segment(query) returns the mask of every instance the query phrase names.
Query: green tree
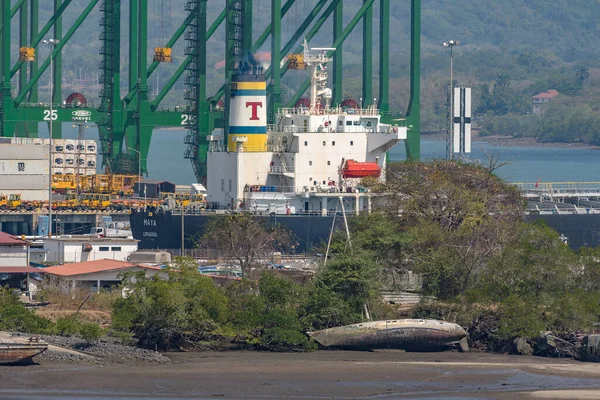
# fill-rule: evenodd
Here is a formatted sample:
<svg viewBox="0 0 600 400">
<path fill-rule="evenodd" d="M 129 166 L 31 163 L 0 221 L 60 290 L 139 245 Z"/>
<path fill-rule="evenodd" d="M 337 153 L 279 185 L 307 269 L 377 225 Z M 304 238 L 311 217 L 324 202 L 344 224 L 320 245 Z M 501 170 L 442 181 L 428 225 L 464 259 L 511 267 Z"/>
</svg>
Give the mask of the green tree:
<svg viewBox="0 0 600 400">
<path fill-rule="evenodd" d="M 235 213 L 227 216 L 225 221 L 221 218 L 215 219 L 210 222 L 203 237 L 200 239 L 199 246 L 214 253 L 215 256 L 228 257 L 234 258 L 240 265 L 243 276 L 247 277 L 251 270 L 260 266 L 260 260 L 267 258 L 274 252 L 288 250 L 294 246 L 293 239 L 290 232 L 278 226 L 268 227 L 248 213 Z"/>
</svg>

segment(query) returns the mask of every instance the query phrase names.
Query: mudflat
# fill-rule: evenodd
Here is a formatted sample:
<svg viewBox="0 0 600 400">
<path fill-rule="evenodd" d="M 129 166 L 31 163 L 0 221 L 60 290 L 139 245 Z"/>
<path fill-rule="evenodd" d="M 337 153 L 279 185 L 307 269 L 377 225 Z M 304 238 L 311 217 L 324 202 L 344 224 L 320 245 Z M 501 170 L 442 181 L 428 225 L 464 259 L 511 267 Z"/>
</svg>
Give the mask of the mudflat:
<svg viewBox="0 0 600 400">
<path fill-rule="evenodd" d="M 482 353 L 407 353 L 398 351 L 357 352 L 339 351 L 321 351 L 310 353 L 213 352 L 167 354 L 173 362 L 164 364 L 64 363 L 42 360 L 35 366 L 0 366 L 0 399 L 46 399 L 51 398 L 86 399 L 238 399 L 242 398 L 259 399 L 366 399 L 373 398 L 394 399 L 475 398 L 479 399 L 532 398 L 600 398 L 600 365 L 567 360 L 520 356 L 493 355 Z"/>
</svg>

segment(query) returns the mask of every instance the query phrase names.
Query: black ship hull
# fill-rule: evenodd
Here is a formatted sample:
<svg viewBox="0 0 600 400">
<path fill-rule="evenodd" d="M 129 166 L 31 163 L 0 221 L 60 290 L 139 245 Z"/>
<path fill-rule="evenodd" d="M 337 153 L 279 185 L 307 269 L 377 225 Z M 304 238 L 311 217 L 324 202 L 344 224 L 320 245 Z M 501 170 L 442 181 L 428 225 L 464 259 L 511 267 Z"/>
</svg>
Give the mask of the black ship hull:
<svg viewBox="0 0 600 400">
<path fill-rule="evenodd" d="M 159 213 L 151 211 L 133 211 L 130 216 L 131 227 L 134 238 L 140 241 L 138 247 L 142 249 L 180 249 L 182 220 L 181 215 L 168 213 Z M 525 219 L 531 222 L 538 219 L 543 220 L 547 225 L 566 237 L 567 244 L 575 250 L 585 246 L 594 247 L 600 245 L 600 214 L 548 214 L 544 215 L 529 215 Z M 303 252 L 327 242 L 333 222 L 333 216 L 308 215 L 275 215 L 271 216 L 255 216 L 268 226 L 278 224 L 293 233 L 298 244 L 295 251 Z M 217 214 L 209 214 L 195 215 L 184 215 L 185 247 L 189 249 L 197 247 L 197 243 L 204 233 L 209 221 L 213 218 L 219 218 L 224 216 Z M 340 228 L 343 223 L 342 216 L 337 216 L 334 229 Z"/>
<path fill-rule="evenodd" d="M 225 215 L 213 214 L 187 214 L 182 218 L 180 214 L 172 214 L 168 212 L 134 211 L 130 214 L 130 221 L 133 237 L 140 241 L 137 248 L 144 249 L 181 249 L 181 243 L 182 221 L 184 229 L 185 249 L 196 248 L 199 240 L 203 235 L 210 221 L 215 218 L 224 218 Z M 304 252 L 327 242 L 333 223 L 333 216 L 308 215 L 278 215 L 266 216 L 255 216 L 267 226 L 278 225 L 292 232 L 298 245 L 294 249 L 298 252 Z M 343 217 L 337 216 L 334 230 L 341 226 Z"/>
</svg>

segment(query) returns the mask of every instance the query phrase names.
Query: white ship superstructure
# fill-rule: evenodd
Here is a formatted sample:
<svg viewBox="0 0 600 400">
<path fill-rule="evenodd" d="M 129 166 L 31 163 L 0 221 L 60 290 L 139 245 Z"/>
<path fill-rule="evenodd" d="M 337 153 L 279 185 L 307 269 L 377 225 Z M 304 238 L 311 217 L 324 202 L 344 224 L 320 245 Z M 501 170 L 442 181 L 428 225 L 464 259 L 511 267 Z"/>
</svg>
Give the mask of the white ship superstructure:
<svg viewBox="0 0 600 400">
<path fill-rule="evenodd" d="M 407 137 L 407 128 L 381 123 L 379 110 L 375 107 L 345 109 L 330 106 L 331 90 L 327 88 L 326 49 L 308 50 L 305 45 L 304 60 L 311 72 L 310 106 L 280 109 L 275 124 L 266 125 L 266 82 L 261 67 L 257 66 L 233 76 L 230 104 L 229 134 L 226 145 L 222 135 L 209 135 L 208 172 L 207 182 L 208 199 L 220 208 L 264 214 L 314 214 L 325 215 L 336 210 L 342 200 L 346 212 L 357 213 L 370 209 L 371 194 L 359 185 L 364 176 L 384 177 L 385 154 L 394 145 Z"/>
</svg>

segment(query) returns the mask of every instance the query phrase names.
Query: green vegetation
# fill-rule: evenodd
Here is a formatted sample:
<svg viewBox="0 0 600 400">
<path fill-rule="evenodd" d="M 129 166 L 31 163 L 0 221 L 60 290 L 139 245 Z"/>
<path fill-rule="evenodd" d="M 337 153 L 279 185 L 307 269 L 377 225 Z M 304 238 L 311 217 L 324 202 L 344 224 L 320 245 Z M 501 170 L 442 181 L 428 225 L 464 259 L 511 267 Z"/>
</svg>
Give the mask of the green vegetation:
<svg viewBox="0 0 600 400">
<path fill-rule="evenodd" d="M 493 351 L 507 351 L 515 338 L 533 339 L 542 331 L 550 330 L 562 335 L 591 330 L 600 312 L 600 249 L 583 249 L 576 253 L 563 243 L 555 231 L 540 223 L 522 222 L 523 200 L 518 191 L 494 175 L 499 162 L 492 158 L 486 167 L 443 161 L 428 163 L 397 163 L 389 165 L 385 182 L 363 182 L 380 194 L 374 213 L 350 219 L 351 241 L 340 231 L 333 236 L 328 259 L 324 261 L 311 282 L 300 285 L 272 270 L 264 270 L 256 258 L 247 266 L 247 278 L 218 286 L 212 279 L 197 273 L 197 261 L 181 258 L 163 274 L 147 277 L 142 273 L 126 275 L 123 284 L 124 298 L 116 296 L 112 306 L 111 335 L 144 347 L 164 349 L 244 349 L 309 351 L 317 348 L 305 332 L 364 321 L 366 312 L 375 320 L 408 316 L 380 299 L 383 291 L 404 289 L 415 284 L 408 278 L 418 273 L 424 300 L 409 313 L 412 317 L 441 319 L 457 322 L 468 329 L 472 346 Z M 60 318 L 54 323 L 34 315 L 6 288 L 0 291 L 0 329 L 79 336 L 91 343 L 104 333 L 97 325 L 82 322 L 77 313 Z M 226 222 L 225 232 L 237 232 L 236 236 L 241 242 L 249 231 L 271 243 L 270 231 L 255 225 L 241 215 Z M 263 249 L 261 240 L 255 244 Z"/>
</svg>

